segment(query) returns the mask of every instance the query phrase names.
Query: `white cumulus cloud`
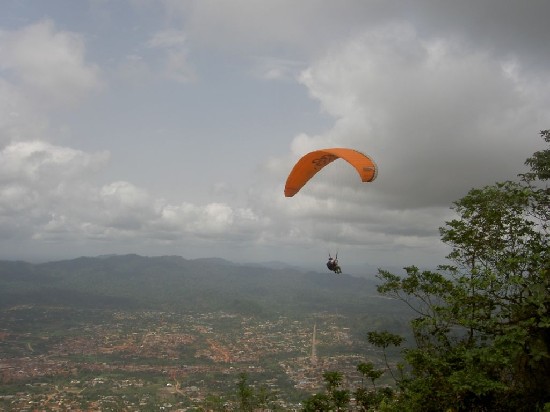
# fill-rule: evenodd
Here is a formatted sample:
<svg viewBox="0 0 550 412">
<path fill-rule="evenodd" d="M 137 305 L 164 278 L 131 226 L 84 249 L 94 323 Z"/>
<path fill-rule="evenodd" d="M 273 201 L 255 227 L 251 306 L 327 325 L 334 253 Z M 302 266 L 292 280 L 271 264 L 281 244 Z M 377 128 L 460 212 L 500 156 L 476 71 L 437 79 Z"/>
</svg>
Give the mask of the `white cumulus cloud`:
<svg viewBox="0 0 550 412">
<path fill-rule="evenodd" d="M 35 95 L 48 104 L 57 103 L 70 104 L 101 87 L 99 68 L 95 65 L 85 62 L 85 46 L 82 37 L 75 33 L 57 30 L 52 20 L 44 20 L 37 23 L 12 31 L 0 31 L 0 69 L 9 72 L 16 82 L 20 83 L 29 94 Z"/>
</svg>

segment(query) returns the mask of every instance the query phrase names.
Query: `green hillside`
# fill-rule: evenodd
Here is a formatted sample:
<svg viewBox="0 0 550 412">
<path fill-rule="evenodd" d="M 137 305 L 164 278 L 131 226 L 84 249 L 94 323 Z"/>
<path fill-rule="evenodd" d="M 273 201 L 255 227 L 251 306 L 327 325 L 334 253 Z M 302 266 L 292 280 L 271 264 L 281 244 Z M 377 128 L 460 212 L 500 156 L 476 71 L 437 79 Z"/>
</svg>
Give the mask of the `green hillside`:
<svg viewBox="0 0 550 412">
<path fill-rule="evenodd" d="M 220 310 L 259 314 L 282 313 L 309 313 L 313 311 L 339 311 L 343 313 L 394 312 L 396 307 L 378 295 L 373 281 L 346 275 L 335 276 L 331 273 L 304 272 L 296 269 L 274 269 L 266 267 L 236 264 L 220 259 L 204 259 L 188 260 L 177 256 L 147 257 L 135 255 L 88 257 L 38 264 L 32 264 L 24 262 L 0 261 L 0 306 L 5 307 L 20 304 L 60 305 L 87 308 L 105 308 L 181 310 L 205 311 Z"/>
</svg>

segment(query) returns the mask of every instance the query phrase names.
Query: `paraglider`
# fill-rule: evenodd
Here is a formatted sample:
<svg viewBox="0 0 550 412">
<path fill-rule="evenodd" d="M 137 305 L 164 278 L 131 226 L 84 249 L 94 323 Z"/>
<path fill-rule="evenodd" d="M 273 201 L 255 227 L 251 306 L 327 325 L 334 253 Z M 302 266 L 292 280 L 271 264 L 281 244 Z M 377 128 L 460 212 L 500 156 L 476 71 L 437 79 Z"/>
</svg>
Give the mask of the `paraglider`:
<svg viewBox="0 0 550 412">
<path fill-rule="evenodd" d="M 329 258 L 326 265 L 328 269 L 336 273 L 337 274 L 341 274 L 342 272 L 338 262 L 338 255 L 337 253 L 334 259 L 333 259 L 329 253 Z"/>
<path fill-rule="evenodd" d="M 347 148 L 331 148 L 313 151 L 300 158 L 291 171 L 287 178 L 284 191 L 285 197 L 291 197 L 300 191 L 302 187 L 322 169 L 334 161 L 340 158 L 346 161 L 355 168 L 359 175 L 362 182 L 371 182 L 376 179 L 378 171 L 377 167 L 373 160 L 368 156 L 356 150 Z M 343 273 L 338 262 L 338 255 L 333 259 L 329 254 L 329 258 L 326 264 L 327 268 L 337 274 Z"/>
<path fill-rule="evenodd" d="M 355 168 L 363 182 L 371 182 L 377 177 L 377 166 L 371 158 L 364 154 L 353 149 L 343 148 L 332 148 L 328 149 L 317 150 L 304 155 L 294 166 L 287 179 L 284 192 L 286 197 L 292 197 L 316 174 L 323 168 L 337 159 L 341 158 L 345 160 Z"/>
</svg>

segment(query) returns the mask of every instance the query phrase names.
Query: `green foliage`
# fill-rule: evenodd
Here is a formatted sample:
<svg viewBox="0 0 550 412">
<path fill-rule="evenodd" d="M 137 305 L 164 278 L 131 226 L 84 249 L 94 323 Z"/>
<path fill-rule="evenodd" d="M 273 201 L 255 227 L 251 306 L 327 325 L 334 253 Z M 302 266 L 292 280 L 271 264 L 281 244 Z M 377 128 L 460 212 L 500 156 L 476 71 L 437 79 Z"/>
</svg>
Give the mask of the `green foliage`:
<svg viewBox="0 0 550 412">
<path fill-rule="evenodd" d="M 278 410 L 279 406 L 276 400 L 275 394 L 265 386 L 263 385 L 258 388 L 252 387 L 248 382 L 248 374 L 244 372 L 239 374 L 239 378 L 237 384 L 237 391 L 236 395 L 237 399 L 238 411 L 243 411 L 243 412 L 259 410 L 269 410 L 271 411 Z"/>
<path fill-rule="evenodd" d="M 375 369 L 373 364 L 369 362 L 370 363 L 366 363 L 362 362 L 357 366 L 357 370 L 361 373 L 364 378 L 369 378 L 371 381 L 374 388 L 375 389 L 376 389 L 375 380 L 376 380 L 381 377 L 384 371 Z"/>
<path fill-rule="evenodd" d="M 325 382 L 327 391 L 329 393 L 331 393 L 337 388 L 341 385 L 343 379 L 343 375 L 341 372 L 335 371 L 325 371 L 323 374 L 323 378 Z"/>
<path fill-rule="evenodd" d="M 528 158 L 524 163 L 531 168 L 531 171 L 525 174 L 521 175 L 524 179 L 526 181 L 530 182 L 536 180 L 550 180 L 550 151 L 546 150 L 535 152 L 532 157 Z M 550 143 L 550 130 L 544 130 L 540 132 L 541 137 L 546 141 L 544 142 Z"/>
<path fill-rule="evenodd" d="M 356 407 L 357 410 L 364 411 L 375 411 L 379 412 L 384 411 L 390 411 L 394 397 L 394 393 L 392 389 L 388 387 L 372 390 L 368 390 L 365 388 L 360 387 L 354 392 Z"/>
<path fill-rule="evenodd" d="M 315 394 L 303 401 L 302 412 L 319 412 L 330 411 L 331 406 L 330 397 L 326 394 Z"/>
<path fill-rule="evenodd" d="M 387 348 L 391 345 L 398 347 L 402 344 L 404 340 L 401 336 L 393 334 L 387 331 L 380 332 L 368 332 L 368 341 L 375 346 L 383 349 L 383 355 L 386 366 L 392 377 L 395 381 L 395 377 L 393 373 L 392 369 L 389 364 L 387 354 Z M 369 373 L 376 375 L 375 370 Z M 380 376 L 376 376 L 377 379 Z M 373 384 L 374 386 L 374 379 Z"/>
<path fill-rule="evenodd" d="M 370 379 L 373 387 L 373 390 L 368 390 L 362 383 L 362 386 L 356 389 L 354 393 L 356 406 L 362 411 L 377 410 L 381 404 L 393 397 L 393 392 L 391 388 L 387 388 L 377 389 L 375 382 L 378 379 L 383 375 L 384 371 L 379 369 L 375 369 L 373 364 L 370 362 L 367 363 L 363 362 L 357 366 L 357 370 L 361 373 L 362 377 Z"/>
<path fill-rule="evenodd" d="M 253 399 L 254 393 L 253 389 L 249 386 L 248 381 L 248 377 L 246 373 L 239 373 L 239 379 L 237 385 L 237 396 L 239 407 L 239 411 L 252 411 L 254 406 Z"/>
<path fill-rule="evenodd" d="M 425 411 L 455 410 L 460 411 L 531 411 L 542 410 L 550 400 L 550 248 L 549 218 L 550 190 L 542 184 L 550 178 L 550 148 L 536 153 L 525 162 L 532 170 L 521 176 L 521 182 L 507 181 L 471 191 L 453 206 L 458 218 L 450 221 L 440 230 L 442 241 L 451 247 L 448 264 L 435 271 L 421 271 L 413 266 L 405 268 L 407 275 L 403 278 L 382 270 L 378 274 L 383 283 L 379 287 L 379 293 L 402 300 L 415 311 L 417 316 L 411 324 L 417 347 L 403 351 L 410 372 L 398 382 L 400 390 L 393 406 L 396 410 Z M 369 335 L 369 342 L 384 348 L 392 341 L 382 335 Z M 550 143 L 550 130 L 540 132 L 546 142 Z"/>
<path fill-rule="evenodd" d="M 385 349 L 390 345 L 396 346 L 400 346 L 404 339 L 400 336 L 385 331 L 381 332 L 368 332 L 368 341 L 375 346 Z"/>
<path fill-rule="evenodd" d="M 303 402 L 302 412 L 322 412 L 347 410 L 351 400 L 351 395 L 350 391 L 340 388 L 343 380 L 343 373 L 336 371 L 325 371 L 323 374 L 323 378 L 325 382 L 326 393 L 314 394 Z"/>
</svg>

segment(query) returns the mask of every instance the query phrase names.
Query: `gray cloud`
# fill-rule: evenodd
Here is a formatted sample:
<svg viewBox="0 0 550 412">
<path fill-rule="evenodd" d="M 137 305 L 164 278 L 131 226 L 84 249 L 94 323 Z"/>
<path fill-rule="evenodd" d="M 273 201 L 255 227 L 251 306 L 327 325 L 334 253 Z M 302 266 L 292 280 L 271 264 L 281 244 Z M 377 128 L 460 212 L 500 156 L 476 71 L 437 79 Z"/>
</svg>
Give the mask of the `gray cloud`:
<svg viewBox="0 0 550 412">
<path fill-rule="evenodd" d="M 338 44 L 366 29 L 397 23 L 410 22 L 423 37 L 459 38 L 474 49 L 483 49 L 501 56 L 516 55 L 532 64 L 548 65 L 547 45 L 550 41 L 550 34 L 546 27 L 549 4 L 544 0 L 529 1 L 529 7 L 515 0 L 488 0 L 480 2 L 475 0 L 451 1 L 417 0 L 410 2 L 395 0 L 378 1 L 350 0 L 343 3 L 328 3 L 321 6 L 314 0 L 296 2 L 288 0 L 273 2 L 258 2 L 251 0 L 241 0 L 227 4 L 209 0 L 194 2 L 182 2 L 175 0 L 165 0 L 167 15 L 180 20 L 196 44 L 214 46 L 241 52 L 252 49 L 266 49 L 266 46 L 284 45 L 285 50 L 291 52 L 322 54 L 326 46 Z"/>
<path fill-rule="evenodd" d="M 335 128 L 322 136 L 299 137 L 296 143 L 302 152 L 309 148 L 338 143 L 359 148 L 375 158 L 382 172 L 372 190 L 385 199 L 386 205 L 403 208 L 448 204 L 450 199 L 457 199 L 473 186 L 514 177 L 521 169 L 521 162 L 541 144 L 536 140 L 536 131 L 547 119 L 548 94 L 541 93 L 540 85 L 523 76 L 520 66 L 514 76 L 506 70 L 508 62 L 496 60 L 482 51 L 469 51 L 443 39 L 423 40 L 410 27 L 392 26 L 367 33 L 316 63 L 302 75 L 302 80 L 311 93 L 336 120 Z"/>
</svg>

